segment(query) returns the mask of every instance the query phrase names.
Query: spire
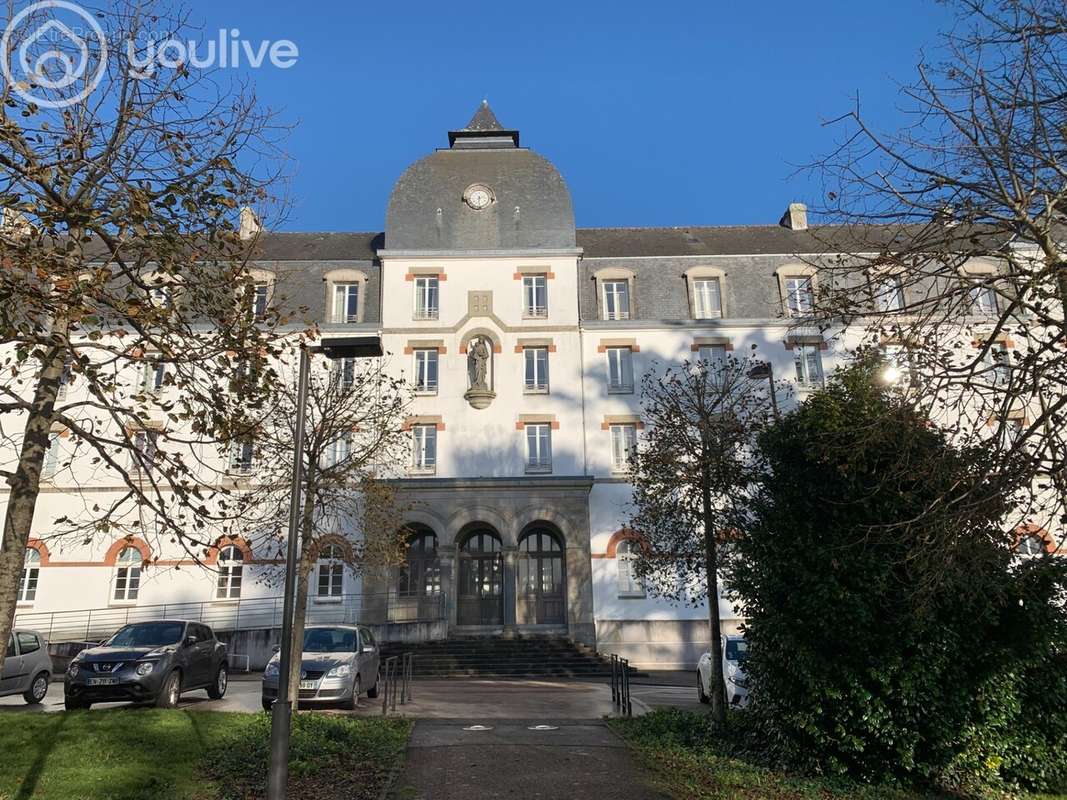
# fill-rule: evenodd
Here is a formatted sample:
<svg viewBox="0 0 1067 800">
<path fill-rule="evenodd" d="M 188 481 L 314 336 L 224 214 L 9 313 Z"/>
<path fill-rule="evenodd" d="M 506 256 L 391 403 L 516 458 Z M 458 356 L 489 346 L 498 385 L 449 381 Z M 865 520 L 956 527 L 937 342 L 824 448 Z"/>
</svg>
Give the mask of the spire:
<svg viewBox="0 0 1067 800">
<path fill-rule="evenodd" d="M 490 107 L 487 99 L 484 99 L 465 128 L 449 132 L 449 144 L 454 149 L 475 149 L 519 147 L 519 131 L 504 128 Z"/>
</svg>

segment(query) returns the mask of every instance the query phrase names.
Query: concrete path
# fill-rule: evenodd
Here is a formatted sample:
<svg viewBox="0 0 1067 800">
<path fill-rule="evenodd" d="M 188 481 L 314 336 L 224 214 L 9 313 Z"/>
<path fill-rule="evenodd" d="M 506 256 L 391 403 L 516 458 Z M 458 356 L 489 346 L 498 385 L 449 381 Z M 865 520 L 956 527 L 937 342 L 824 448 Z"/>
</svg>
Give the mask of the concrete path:
<svg viewBox="0 0 1067 800">
<path fill-rule="evenodd" d="M 599 720 L 581 720 L 540 717 L 536 719 L 479 718 L 418 720 L 408 746 L 405 766 L 390 795 L 390 800 L 495 800 L 499 798 L 530 800 L 563 800 L 591 798 L 598 800 L 661 800 L 665 796 L 651 789 L 625 744 Z M 492 730 L 472 731 L 463 728 L 478 723 Z M 547 725 L 557 730 L 530 730 L 537 725 Z"/>
</svg>

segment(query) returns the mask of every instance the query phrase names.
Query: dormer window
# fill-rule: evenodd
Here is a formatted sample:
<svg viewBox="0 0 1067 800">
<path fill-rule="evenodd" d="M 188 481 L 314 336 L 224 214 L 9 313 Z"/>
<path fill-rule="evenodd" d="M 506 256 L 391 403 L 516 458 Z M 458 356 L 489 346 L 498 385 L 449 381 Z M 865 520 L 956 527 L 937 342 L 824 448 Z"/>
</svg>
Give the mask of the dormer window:
<svg viewBox="0 0 1067 800">
<path fill-rule="evenodd" d="M 360 290 L 360 283 L 340 283 L 334 285 L 333 322 L 344 323 L 355 323 L 359 321 Z"/>
<path fill-rule="evenodd" d="M 631 311 L 629 285 L 629 280 L 607 280 L 602 283 L 603 303 L 603 318 L 607 320 L 624 320 L 631 318 Z"/>
<path fill-rule="evenodd" d="M 811 314 L 814 308 L 814 290 L 811 276 L 794 276 L 784 278 L 787 309 L 790 317 L 805 316 Z"/>
<path fill-rule="evenodd" d="M 253 285 L 252 302 L 252 316 L 255 321 L 263 321 L 266 317 L 269 304 L 270 284 L 265 281 L 258 281 Z"/>
</svg>

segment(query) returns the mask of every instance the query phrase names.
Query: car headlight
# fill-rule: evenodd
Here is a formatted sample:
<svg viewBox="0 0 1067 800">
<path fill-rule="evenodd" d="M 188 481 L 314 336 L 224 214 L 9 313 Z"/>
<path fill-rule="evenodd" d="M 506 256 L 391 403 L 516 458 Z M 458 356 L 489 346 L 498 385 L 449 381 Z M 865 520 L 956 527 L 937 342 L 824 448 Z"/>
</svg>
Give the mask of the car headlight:
<svg viewBox="0 0 1067 800">
<path fill-rule="evenodd" d="M 80 670 L 80 665 L 76 662 L 72 661 L 68 666 L 67 673 L 72 678 L 76 678 Z"/>
<path fill-rule="evenodd" d="M 279 666 L 277 661 L 270 661 L 266 666 L 264 670 L 264 678 L 276 677 L 279 672 Z"/>
<path fill-rule="evenodd" d="M 347 677 L 350 673 L 350 665 L 346 663 L 342 664 L 335 665 L 327 674 L 327 677 Z"/>
<path fill-rule="evenodd" d="M 153 670 L 155 665 L 151 662 L 143 662 L 137 665 L 135 672 L 139 676 L 144 676 L 150 674 Z"/>
</svg>

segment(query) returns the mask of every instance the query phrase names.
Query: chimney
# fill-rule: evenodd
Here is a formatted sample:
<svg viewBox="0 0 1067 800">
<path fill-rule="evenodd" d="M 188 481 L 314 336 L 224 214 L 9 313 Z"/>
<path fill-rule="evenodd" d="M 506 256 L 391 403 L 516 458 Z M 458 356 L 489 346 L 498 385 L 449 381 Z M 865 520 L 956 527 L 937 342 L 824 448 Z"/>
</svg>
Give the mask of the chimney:
<svg viewBox="0 0 1067 800">
<path fill-rule="evenodd" d="M 789 203 L 788 209 L 779 221 L 780 225 L 795 231 L 798 230 L 807 230 L 808 226 L 807 217 L 807 208 L 805 204 L 797 202 Z"/>
<path fill-rule="evenodd" d="M 259 234 L 262 230 L 262 226 L 258 217 L 252 209 L 248 206 L 241 208 L 239 224 L 239 236 L 241 240 L 248 240 L 253 238 Z"/>
</svg>

